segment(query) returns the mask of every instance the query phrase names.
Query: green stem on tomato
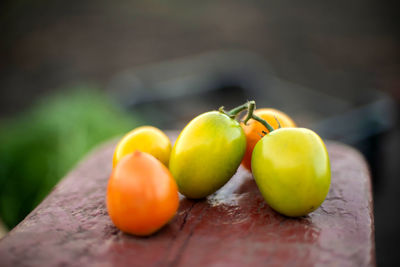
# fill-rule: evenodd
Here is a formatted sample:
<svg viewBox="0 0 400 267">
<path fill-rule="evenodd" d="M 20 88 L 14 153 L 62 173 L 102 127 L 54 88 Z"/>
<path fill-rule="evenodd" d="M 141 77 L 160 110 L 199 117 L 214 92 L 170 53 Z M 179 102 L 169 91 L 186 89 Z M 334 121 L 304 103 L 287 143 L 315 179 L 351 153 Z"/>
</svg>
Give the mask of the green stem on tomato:
<svg viewBox="0 0 400 267">
<path fill-rule="evenodd" d="M 235 117 L 241 112 L 247 109 L 248 107 L 248 102 L 245 103 L 239 106 L 234 108 L 227 112 L 229 116 L 234 117 Z"/>
<path fill-rule="evenodd" d="M 224 108 L 222 105 L 219 109 L 219 112 L 225 114 L 231 118 L 234 119 L 238 116 L 241 111 L 247 110 L 247 113 L 245 119 L 243 120 L 244 124 L 248 124 L 246 123 L 251 119 L 253 119 L 259 122 L 265 126 L 268 131 L 268 132 L 272 132 L 274 130 L 273 128 L 268 122 L 254 114 L 254 109 L 255 111 L 256 104 L 254 100 L 250 100 L 252 101 L 247 101 L 247 102 L 228 111 L 228 112 L 224 110 Z"/>
<path fill-rule="evenodd" d="M 252 117 L 253 116 L 256 105 L 254 100 L 252 100 L 247 102 L 248 106 L 247 113 L 245 119 L 243 121 L 246 126 L 247 124 L 247 123 Z"/>
<path fill-rule="evenodd" d="M 228 111 L 226 111 L 224 110 L 224 106 L 221 106 L 218 111 L 224 114 L 225 114 L 231 118 L 234 119 L 239 115 L 239 113 L 247 109 L 248 107 L 248 102 L 245 103 L 232 109 Z"/>
<path fill-rule="evenodd" d="M 244 124 L 247 124 L 248 120 L 253 119 L 259 122 L 265 126 L 268 131 L 269 132 L 270 132 L 274 131 L 273 127 L 266 121 L 260 117 L 254 114 L 255 106 L 256 108 L 255 101 L 253 100 L 248 102 L 248 112 L 245 119 L 243 120 Z"/>
<path fill-rule="evenodd" d="M 274 131 L 274 128 L 266 121 L 260 117 L 257 117 L 259 116 L 253 114 L 252 116 L 252 120 L 253 119 L 261 123 L 262 124 L 267 128 L 268 132 L 270 132 Z"/>
</svg>

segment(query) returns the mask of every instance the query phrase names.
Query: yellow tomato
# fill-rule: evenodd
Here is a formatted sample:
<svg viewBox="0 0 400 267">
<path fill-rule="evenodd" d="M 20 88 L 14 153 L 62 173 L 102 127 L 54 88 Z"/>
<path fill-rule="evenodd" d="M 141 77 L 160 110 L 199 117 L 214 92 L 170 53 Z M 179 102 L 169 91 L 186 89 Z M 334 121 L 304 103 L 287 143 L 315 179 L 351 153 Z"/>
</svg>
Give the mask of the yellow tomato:
<svg viewBox="0 0 400 267">
<path fill-rule="evenodd" d="M 142 126 L 131 131 L 122 138 L 116 147 L 113 158 L 113 168 L 125 155 L 132 153 L 137 150 L 143 152 L 149 153 L 150 154 L 162 162 L 166 166 L 168 166 L 171 149 L 171 144 L 169 139 L 162 131 L 157 128 L 150 126 Z"/>
</svg>

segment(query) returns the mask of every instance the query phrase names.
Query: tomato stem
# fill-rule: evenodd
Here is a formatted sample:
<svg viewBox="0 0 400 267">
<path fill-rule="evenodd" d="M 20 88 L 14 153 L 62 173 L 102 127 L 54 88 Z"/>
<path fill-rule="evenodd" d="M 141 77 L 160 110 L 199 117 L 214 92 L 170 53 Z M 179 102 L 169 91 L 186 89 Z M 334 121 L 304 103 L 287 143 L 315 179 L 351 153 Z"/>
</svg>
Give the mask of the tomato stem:
<svg viewBox="0 0 400 267">
<path fill-rule="evenodd" d="M 247 124 L 248 120 L 253 119 L 259 122 L 265 126 L 268 131 L 268 132 L 272 132 L 274 130 L 273 128 L 268 122 L 254 114 L 254 111 L 256 107 L 255 101 L 253 100 L 248 102 L 248 112 L 245 119 L 243 120 L 244 124 Z"/>
<path fill-rule="evenodd" d="M 268 131 L 268 132 L 272 132 L 274 130 L 273 128 L 268 122 L 254 114 L 254 111 L 256 107 L 256 104 L 254 100 L 250 100 L 252 101 L 247 101 L 247 102 L 228 111 L 225 111 L 223 106 L 219 107 L 219 112 L 225 114 L 231 118 L 234 119 L 238 116 L 241 111 L 247 110 L 247 113 L 245 119 L 243 120 L 244 124 L 248 124 L 246 123 L 251 119 L 253 119 L 259 122 L 265 126 Z M 278 122 L 279 126 L 280 126 L 279 120 Z"/>
<path fill-rule="evenodd" d="M 256 105 L 254 100 L 247 102 L 248 106 L 247 113 L 245 118 L 243 122 L 244 122 L 245 125 L 247 125 L 247 122 L 252 118 Z"/>
<path fill-rule="evenodd" d="M 259 122 L 265 126 L 267 128 L 268 132 L 270 132 L 274 131 L 273 127 L 266 121 L 260 117 L 257 117 L 259 116 L 253 114 L 252 116 L 252 120 L 253 119 Z"/>
<path fill-rule="evenodd" d="M 228 111 L 226 111 L 224 110 L 224 106 L 221 106 L 218 111 L 228 116 L 233 119 L 237 119 L 236 118 L 239 114 L 241 112 L 247 109 L 248 107 L 248 102 L 245 103 Z"/>
<path fill-rule="evenodd" d="M 248 107 L 248 102 L 245 103 L 239 106 L 234 108 L 227 112 L 230 117 L 235 117 L 241 112 L 247 109 Z"/>
</svg>

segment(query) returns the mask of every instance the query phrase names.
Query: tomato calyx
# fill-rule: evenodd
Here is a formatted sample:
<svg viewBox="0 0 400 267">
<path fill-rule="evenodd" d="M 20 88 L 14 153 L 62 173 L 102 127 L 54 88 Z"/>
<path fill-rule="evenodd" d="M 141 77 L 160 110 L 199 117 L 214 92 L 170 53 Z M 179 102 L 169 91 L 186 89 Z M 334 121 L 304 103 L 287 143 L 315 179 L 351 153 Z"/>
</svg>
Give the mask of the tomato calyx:
<svg viewBox="0 0 400 267">
<path fill-rule="evenodd" d="M 266 129 L 270 132 L 274 131 L 274 128 L 266 121 L 260 117 L 254 114 L 254 111 L 256 107 L 256 104 L 254 100 L 250 100 L 252 101 L 247 101 L 247 102 L 230 110 L 231 111 L 225 111 L 223 106 L 221 106 L 218 111 L 228 116 L 232 119 L 236 119 L 237 117 L 242 111 L 247 110 L 247 113 L 245 118 L 243 121 L 244 124 L 247 125 L 247 122 L 251 119 L 253 119 L 259 122 L 264 125 Z M 279 128 L 281 128 L 280 125 L 279 121 L 275 118 L 278 122 Z M 268 133 L 264 132 L 262 132 L 266 134 Z"/>
</svg>

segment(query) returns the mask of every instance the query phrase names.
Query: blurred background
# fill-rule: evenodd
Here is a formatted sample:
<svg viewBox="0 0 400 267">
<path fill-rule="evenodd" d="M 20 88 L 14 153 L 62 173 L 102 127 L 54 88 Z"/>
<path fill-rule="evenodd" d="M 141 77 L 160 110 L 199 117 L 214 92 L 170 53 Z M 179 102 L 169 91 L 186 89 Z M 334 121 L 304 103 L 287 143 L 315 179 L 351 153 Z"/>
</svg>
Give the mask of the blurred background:
<svg viewBox="0 0 400 267">
<path fill-rule="evenodd" d="M 57 182 L 95 145 L 122 134 L 138 125 L 151 124 L 164 129 L 179 129 L 197 114 L 223 105 L 229 108 L 255 98 L 259 107 L 276 107 L 291 115 L 299 125 L 312 128 L 325 138 L 347 143 L 361 151 L 369 162 L 373 179 L 377 261 L 378 265 L 394 265 L 399 244 L 400 169 L 399 165 L 400 137 L 399 114 L 400 92 L 400 22 L 395 1 L 248 1 L 119 1 L 85 0 L 74 2 L 57 0 L 49 1 L 16 0 L 0 2 L 0 232 L 5 233 L 25 217 L 50 191 Z"/>
</svg>

